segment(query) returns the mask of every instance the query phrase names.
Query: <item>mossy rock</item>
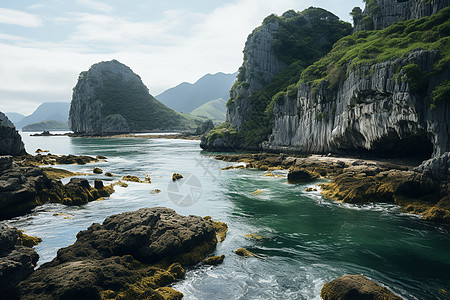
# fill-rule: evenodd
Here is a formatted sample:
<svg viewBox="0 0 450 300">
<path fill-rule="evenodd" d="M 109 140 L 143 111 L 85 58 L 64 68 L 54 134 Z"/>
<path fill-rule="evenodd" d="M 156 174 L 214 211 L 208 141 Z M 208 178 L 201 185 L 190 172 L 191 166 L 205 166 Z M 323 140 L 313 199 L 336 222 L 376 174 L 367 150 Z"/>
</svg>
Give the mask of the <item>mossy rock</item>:
<svg viewBox="0 0 450 300">
<path fill-rule="evenodd" d="M 320 177 L 318 174 L 309 171 L 305 169 L 293 169 L 295 170 L 290 170 L 287 177 L 287 182 L 292 184 L 299 183 L 306 183 L 314 181 Z"/>
<path fill-rule="evenodd" d="M 142 183 L 142 182 L 137 176 L 127 175 L 125 176 L 123 176 L 122 180 L 132 182 Z"/>
<path fill-rule="evenodd" d="M 93 173 L 96 174 L 102 174 L 103 172 L 104 171 L 100 168 L 96 167 L 93 169 Z"/>
<path fill-rule="evenodd" d="M 225 256 L 226 255 L 223 255 L 219 256 L 213 256 L 206 258 L 203 262 L 203 264 L 208 265 L 217 265 L 223 263 Z"/>
</svg>

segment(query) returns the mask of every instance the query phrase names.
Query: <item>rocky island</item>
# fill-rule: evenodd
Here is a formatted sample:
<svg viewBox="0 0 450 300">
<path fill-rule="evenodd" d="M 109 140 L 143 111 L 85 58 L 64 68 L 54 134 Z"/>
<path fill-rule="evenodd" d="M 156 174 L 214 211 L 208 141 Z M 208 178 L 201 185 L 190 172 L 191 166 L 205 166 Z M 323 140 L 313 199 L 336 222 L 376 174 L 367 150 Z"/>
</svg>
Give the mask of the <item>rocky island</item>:
<svg viewBox="0 0 450 300">
<path fill-rule="evenodd" d="M 144 84 L 139 76 L 133 72 L 130 68 L 116 60 L 96 63 L 87 71 L 81 72 L 73 92 L 69 115 L 69 127 L 75 134 L 97 135 L 116 134 L 134 132 L 142 132 L 195 129 L 201 122 L 192 117 L 181 114 L 169 108 L 150 95 L 148 89 Z"/>
</svg>

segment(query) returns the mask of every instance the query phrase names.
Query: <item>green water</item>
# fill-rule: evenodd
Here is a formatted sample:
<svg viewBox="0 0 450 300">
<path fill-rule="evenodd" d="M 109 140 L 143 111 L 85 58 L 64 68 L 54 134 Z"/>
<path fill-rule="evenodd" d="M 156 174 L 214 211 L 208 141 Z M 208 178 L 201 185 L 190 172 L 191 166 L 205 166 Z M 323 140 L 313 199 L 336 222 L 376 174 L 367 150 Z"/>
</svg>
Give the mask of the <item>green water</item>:
<svg viewBox="0 0 450 300">
<path fill-rule="evenodd" d="M 221 171 L 228 163 L 214 160 L 210 153 L 202 152 L 197 141 L 167 140 L 48 137 L 23 137 L 29 152 L 37 148 L 48 149 L 53 153 L 68 154 L 106 155 L 109 161 L 83 166 L 67 166 L 72 170 L 80 172 L 92 172 L 94 165 L 119 176 L 131 174 L 143 177 L 148 174 L 153 178 L 150 185 L 133 183 L 127 188 L 118 188 L 109 200 L 93 202 L 81 207 L 67 207 L 56 204 L 43 205 L 28 215 L 16 218 L 8 222 L 30 234 L 42 237 L 43 241 L 36 249 L 41 257 L 40 263 L 51 260 L 56 254 L 56 250 L 74 242 L 76 233 L 94 222 L 100 222 L 110 215 L 143 207 L 164 206 L 172 208 L 181 214 L 211 215 L 215 219 L 228 223 L 230 229 L 226 240 L 215 251 L 226 256 L 224 263 L 218 267 L 200 266 L 188 270 L 186 278 L 172 286 L 184 293 L 186 299 L 319 299 L 320 289 L 324 283 L 344 274 L 363 274 L 385 285 L 407 299 L 447 299 L 442 289 L 450 291 L 450 227 L 425 222 L 418 217 L 401 213 L 397 206 L 389 205 L 372 205 L 360 206 L 341 204 L 323 199 L 318 192 L 307 193 L 303 190 L 320 182 L 308 185 L 287 185 L 285 177 L 265 177 L 263 171 L 240 169 Z M 186 201 L 180 205 L 171 195 L 170 175 L 174 172 L 191 175 L 200 182 L 194 186 L 184 185 L 179 190 L 180 196 L 194 192 L 192 202 Z M 261 256 L 260 258 L 242 258 L 233 253 L 241 246 Z M 73 215 L 72 220 L 53 216 L 56 211 Z M 160 194 L 151 195 L 149 191 L 156 188 L 163 190 Z M 262 239 L 249 239 L 246 234 L 258 234 Z M 86 178 L 111 180 L 101 175 Z M 259 196 L 251 193 L 258 189 L 263 190 Z"/>
</svg>

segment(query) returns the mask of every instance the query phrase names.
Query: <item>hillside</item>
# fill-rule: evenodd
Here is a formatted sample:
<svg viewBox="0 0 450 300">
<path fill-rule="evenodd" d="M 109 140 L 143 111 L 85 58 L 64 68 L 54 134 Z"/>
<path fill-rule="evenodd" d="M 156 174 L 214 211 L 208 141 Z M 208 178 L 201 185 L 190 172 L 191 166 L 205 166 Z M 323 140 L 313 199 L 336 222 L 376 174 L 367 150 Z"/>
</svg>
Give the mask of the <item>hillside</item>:
<svg viewBox="0 0 450 300">
<path fill-rule="evenodd" d="M 154 131 L 195 129 L 201 123 L 190 116 L 185 116 L 167 107 L 149 94 L 148 89 L 143 83 L 140 77 L 128 67 L 115 60 L 95 64 L 87 71 L 80 73 L 78 81 L 74 89 L 69 116 L 69 126 L 75 133 L 98 134 Z"/>
<path fill-rule="evenodd" d="M 220 99 L 212 100 L 210 101 L 193 110 L 190 114 L 191 115 L 198 117 L 209 119 L 218 122 L 224 122 L 226 119 L 226 100 L 219 98 Z"/>
<path fill-rule="evenodd" d="M 8 117 L 9 120 L 15 124 L 17 124 L 26 116 L 19 113 L 12 112 L 8 112 L 4 114 Z"/>
<path fill-rule="evenodd" d="M 48 130 L 46 131 L 53 130 L 65 130 L 63 131 L 69 130 L 68 124 L 66 122 L 62 122 L 53 120 L 47 120 L 49 121 L 44 121 L 36 123 L 29 124 L 23 127 L 21 131 L 43 131 Z"/>
<path fill-rule="evenodd" d="M 61 122 L 67 122 L 69 114 L 70 103 L 66 102 L 44 102 L 30 115 L 25 117 L 21 120 L 15 123 L 16 127 L 20 129 L 29 124 L 36 123 L 49 120 L 53 120 Z"/>
<path fill-rule="evenodd" d="M 230 98 L 229 91 L 236 79 L 236 73 L 232 74 L 217 73 L 215 74 L 208 74 L 202 77 L 193 84 L 185 82 L 178 85 L 178 86 L 171 88 L 156 96 L 157 99 L 169 107 L 177 111 L 185 113 L 190 113 L 195 109 L 208 102 L 219 98 L 226 99 Z"/>
</svg>

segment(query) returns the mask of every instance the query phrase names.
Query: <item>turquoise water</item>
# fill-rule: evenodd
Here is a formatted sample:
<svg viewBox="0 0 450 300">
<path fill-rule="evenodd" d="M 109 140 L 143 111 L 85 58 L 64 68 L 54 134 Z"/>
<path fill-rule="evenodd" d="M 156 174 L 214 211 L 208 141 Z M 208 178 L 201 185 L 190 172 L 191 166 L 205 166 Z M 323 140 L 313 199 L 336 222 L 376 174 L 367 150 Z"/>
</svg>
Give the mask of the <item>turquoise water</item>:
<svg viewBox="0 0 450 300">
<path fill-rule="evenodd" d="M 143 178 L 147 173 L 152 179 L 152 184 L 130 183 L 128 188 L 116 187 L 116 192 L 108 200 L 93 202 L 80 207 L 68 207 L 57 204 L 49 204 L 36 208 L 31 214 L 10 220 L 7 224 L 23 229 L 29 234 L 41 237 L 44 241 L 35 248 L 40 256 L 40 264 L 54 258 L 57 250 L 74 242 L 76 233 L 95 222 L 102 222 L 107 216 L 144 207 L 163 206 L 172 208 L 181 214 L 209 215 L 218 220 L 229 223 L 228 238 L 217 247 L 216 254 L 226 254 L 225 262 L 218 267 L 202 266 L 188 270 L 186 278 L 172 286 L 184 293 L 186 299 L 319 299 L 320 289 L 324 283 L 344 274 L 363 274 L 385 285 L 407 299 L 447 299 L 440 289 L 450 291 L 450 230 L 448 226 L 426 223 L 416 216 L 404 214 L 394 205 L 372 205 L 360 206 L 341 204 L 323 199 L 318 192 L 307 193 L 303 190 L 318 183 L 306 185 L 287 185 L 285 177 L 265 177 L 263 171 L 239 169 L 224 171 L 219 169 L 232 164 L 212 159 L 212 153 L 202 152 L 197 141 L 163 139 L 38 137 L 28 137 L 29 133 L 22 133 L 28 152 L 38 148 L 50 150 L 53 154 L 106 155 L 108 161 L 81 166 L 65 166 L 69 170 L 92 173 L 94 166 L 117 175 L 117 179 L 129 174 Z M 232 252 L 242 247 L 259 254 L 262 258 L 241 258 Z M 174 186 L 170 179 L 173 172 L 182 173 L 185 177 L 182 185 Z M 101 175 L 91 175 L 88 179 L 112 180 Z M 262 239 L 249 239 L 246 234 L 258 234 Z M 161 193 L 154 195 L 149 192 L 154 189 L 161 189 Z M 258 195 L 251 193 L 259 189 L 263 192 Z M 68 214 L 54 216 L 54 212 Z"/>
</svg>

